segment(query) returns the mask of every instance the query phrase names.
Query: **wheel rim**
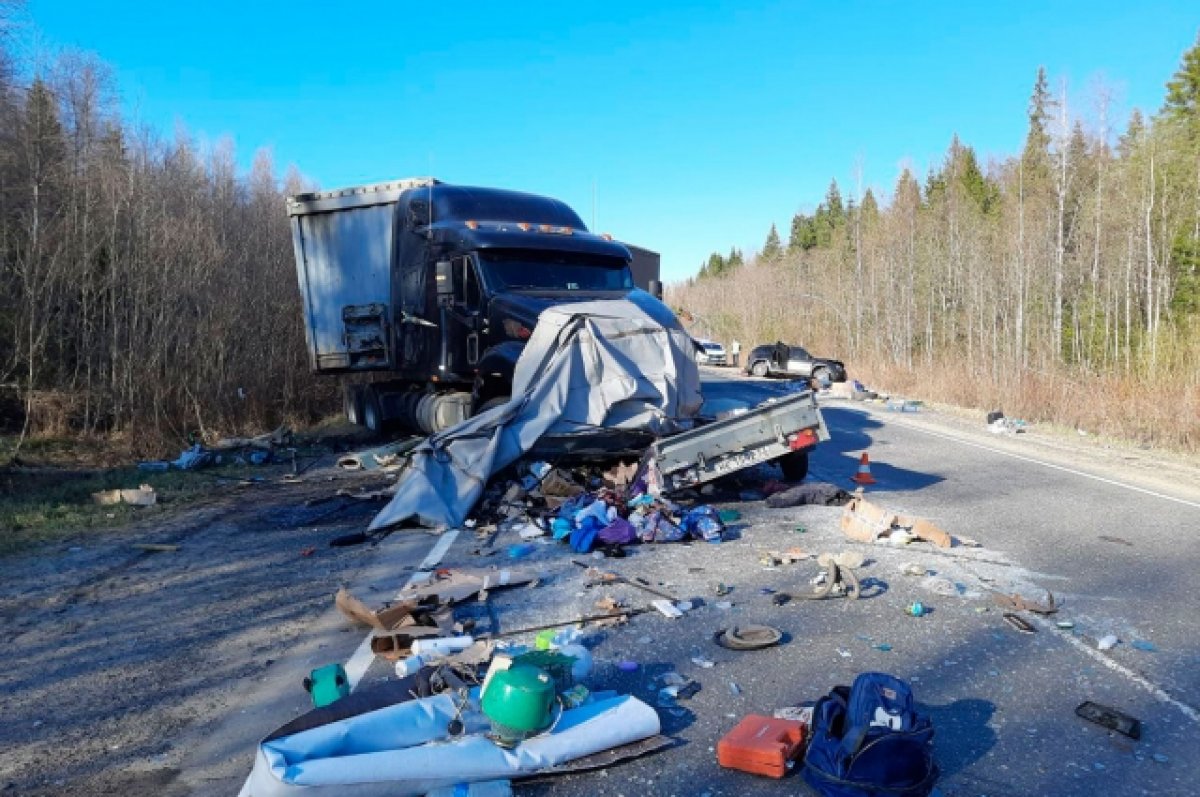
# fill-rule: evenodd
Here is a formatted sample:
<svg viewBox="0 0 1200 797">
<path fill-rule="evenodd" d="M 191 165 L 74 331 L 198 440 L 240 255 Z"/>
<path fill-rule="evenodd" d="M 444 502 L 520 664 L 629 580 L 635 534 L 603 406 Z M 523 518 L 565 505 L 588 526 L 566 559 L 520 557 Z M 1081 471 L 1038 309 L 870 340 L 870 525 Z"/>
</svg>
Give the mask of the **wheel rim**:
<svg viewBox="0 0 1200 797">
<path fill-rule="evenodd" d="M 751 372 L 753 375 L 761 377 L 766 375 L 768 371 L 768 366 L 764 363 L 760 361 L 755 363 L 751 368 Z"/>
</svg>

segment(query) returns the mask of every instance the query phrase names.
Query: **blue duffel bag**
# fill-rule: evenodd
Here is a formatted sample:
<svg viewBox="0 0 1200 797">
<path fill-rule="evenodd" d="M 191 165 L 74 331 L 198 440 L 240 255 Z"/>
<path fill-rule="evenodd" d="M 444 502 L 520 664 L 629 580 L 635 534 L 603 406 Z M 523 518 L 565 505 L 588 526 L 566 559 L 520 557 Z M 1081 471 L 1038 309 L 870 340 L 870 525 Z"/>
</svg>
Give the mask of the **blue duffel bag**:
<svg viewBox="0 0 1200 797">
<path fill-rule="evenodd" d="M 917 710 L 910 685 L 890 674 L 869 672 L 858 675 L 852 687 L 837 686 L 814 707 L 810 740 L 805 757 L 802 774 L 806 782 L 824 797 L 928 797 L 937 779 L 938 769 L 932 754 L 933 725 L 928 716 Z"/>
</svg>

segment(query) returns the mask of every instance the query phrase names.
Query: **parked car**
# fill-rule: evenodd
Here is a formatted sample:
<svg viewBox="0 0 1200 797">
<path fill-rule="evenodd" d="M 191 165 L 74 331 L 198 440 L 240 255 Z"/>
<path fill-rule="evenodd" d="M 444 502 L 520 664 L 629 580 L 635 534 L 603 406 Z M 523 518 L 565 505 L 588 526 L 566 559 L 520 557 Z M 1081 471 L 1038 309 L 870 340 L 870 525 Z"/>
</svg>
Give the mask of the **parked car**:
<svg viewBox="0 0 1200 797">
<path fill-rule="evenodd" d="M 726 365 L 726 352 L 722 345 L 713 341 L 702 339 L 694 339 L 697 347 L 695 358 L 698 365 Z"/>
<path fill-rule="evenodd" d="M 819 380 L 827 379 L 833 382 L 844 382 L 847 378 L 845 367 L 842 361 L 812 356 L 804 347 L 775 344 L 764 344 L 753 349 L 746 358 L 745 372 L 759 377 L 772 376 L 782 376 L 812 378 Z"/>
</svg>

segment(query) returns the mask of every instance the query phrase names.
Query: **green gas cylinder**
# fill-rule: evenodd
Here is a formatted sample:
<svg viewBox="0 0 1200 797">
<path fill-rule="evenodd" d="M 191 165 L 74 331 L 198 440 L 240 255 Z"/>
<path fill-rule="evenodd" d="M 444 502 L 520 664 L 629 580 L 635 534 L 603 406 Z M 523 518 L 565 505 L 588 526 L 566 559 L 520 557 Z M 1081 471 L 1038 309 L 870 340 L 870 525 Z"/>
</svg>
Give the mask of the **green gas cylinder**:
<svg viewBox="0 0 1200 797">
<path fill-rule="evenodd" d="M 542 731 L 551 725 L 555 691 L 554 681 L 547 673 L 536 667 L 517 665 L 495 674 L 482 697 L 482 711 L 492 723 L 493 737 L 498 743 L 514 745 L 525 739 Z"/>
</svg>

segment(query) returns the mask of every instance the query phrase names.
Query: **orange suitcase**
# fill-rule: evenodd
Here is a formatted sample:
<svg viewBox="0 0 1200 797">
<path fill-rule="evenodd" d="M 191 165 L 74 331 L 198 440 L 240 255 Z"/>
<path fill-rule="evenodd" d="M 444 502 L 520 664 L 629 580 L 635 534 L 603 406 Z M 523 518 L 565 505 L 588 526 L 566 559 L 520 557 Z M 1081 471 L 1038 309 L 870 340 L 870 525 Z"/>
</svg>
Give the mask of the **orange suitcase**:
<svg viewBox="0 0 1200 797">
<path fill-rule="evenodd" d="M 724 767 L 776 778 L 782 778 L 801 749 L 806 735 L 806 725 L 798 721 L 777 719 L 759 715 L 749 715 L 717 743 L 717 755 L 719 764 Z"/>
</svg>

